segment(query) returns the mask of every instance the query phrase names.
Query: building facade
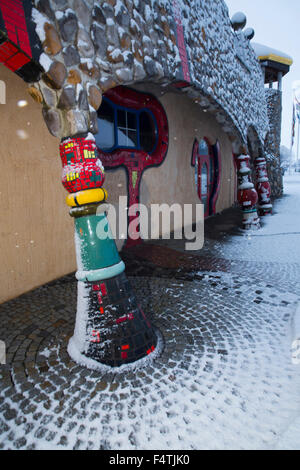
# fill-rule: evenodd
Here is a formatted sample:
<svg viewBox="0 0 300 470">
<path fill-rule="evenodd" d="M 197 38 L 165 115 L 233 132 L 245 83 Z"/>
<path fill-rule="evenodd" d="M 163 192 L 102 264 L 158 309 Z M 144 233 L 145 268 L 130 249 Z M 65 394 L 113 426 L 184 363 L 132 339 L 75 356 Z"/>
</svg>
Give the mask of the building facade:
<svg viewBox="0 0 300 470">
<path fill-rule="evenodd" d="M 1 79 L 6 85 L 6 105 L 1 105 L 3 137 L 1 143 L 2 179 L 2 195 L 6 200 L 2 214 L 2 241 L 1 302 L 76 269 L 73 247 L 72 221 L 74 217 L 79 288 L 86 307 L 78 315 L 95 312 L 88 317 L 86 331 L 80 331 L 78 320 L 70 352 L 79 362 L 85 359 L 117 365 L 135 360 L 155 350 L 155 336 L 137 305 L 132 313 L 124 300 L 123 313 L 117 318 L 138 319 L 143 340 L 127 351 L 119 341 L 117 332 L 111 342 L 119 344 L 113 351 L 100 342 L 100 327 L 91 321 L 106 295 L 117 290 L 116 285 L 127 286 L 122 262 L 112 244 L 101 246 L 84 230 L 95 223 L 96 212 L 106 200 L 117 205 L 121 196 L 126 196 L 128 208 L 141 204 L 203 204 L 206 217 L 230 207 L 238 200 L 242 208 L 244 228 L 260 225 L 257 210 L 262 215 L 271 211 L 270 188 L 265 161 L 266 151 L 281 134 L 277 125 L 274 136 L 270 127 L 270 100 L 266 98 L 264 71 L 251 44 L 252 34 L 245 30 L 245 17 L 239 14 L 231 21 L 224 0 L 109 0 L 105 1 L 83 0 L 0 0 L 0 37 Z M 68 192 L 67 201 L 72 218 L 68 218 L 63 206 L 64 191 L 58 180 L 61 172 L 56 154 L 59 146 L 63 166 L 62 183 Z M 130 238 L 126 232 L 117 243 L 119 249 L 126 239 L 130 246 Z M 127 225 L 139 216 L 127 214 Z M 86 348 L 87 331 L 91 342 Z M 5 198 L 13 190 L 13 197 Z"/>
</svg>

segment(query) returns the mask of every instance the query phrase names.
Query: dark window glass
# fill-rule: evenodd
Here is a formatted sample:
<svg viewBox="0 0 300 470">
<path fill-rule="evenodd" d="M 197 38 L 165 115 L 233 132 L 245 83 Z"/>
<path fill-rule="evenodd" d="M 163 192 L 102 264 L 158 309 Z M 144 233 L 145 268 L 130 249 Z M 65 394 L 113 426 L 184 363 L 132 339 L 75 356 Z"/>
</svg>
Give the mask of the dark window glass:
<svg viewBox="0 0 300 470">
<path fill-rule="evenodd" d="M 115 145 L 114 124 L 114 111 L 113 107 L 109 105 L 110 104 L 106 101 L 104 99 L 98 111 L 98 126 L 99 130 L 95 138 L 97 146 L 101 149 L 106 150 L 111 148 Z"/>
<path fill-rule="evenodd" d="M 127 111 L 118 109 L 117 112 L 117 116 L 118 128 L 126 128 L 126 112 Z"/>
<path fill-rule="evenodd" d="M 150 154 L 153 150 L 156 142 L 156 136 L 157 132 L 154 119 L 150 113 L 146 111 L 139 112 L 133 111 L 129 111 L 123 108 L 116 108 L 108 101 L 104 99 L 98 111 L 98 123 L 99 131 L 95 137 L 97 146 L 104 151 L 112 149 L 114 147 L 119 147 L 138 148 Z M 139 120 L 139 137 L 138 134 L 138 118 Z M 115 134 L 116 127 L 116 136 Z"/>
<path fill-rule="evenodd" d="M 128 129 L 136 129 L 137 125 L 136 122 L 136 114 L 131 112 L 127 112 L 127 125 Z"/>
<path fill-rule="evenodd" d="M 118 110 L 117 115 L 117 130 L 118 128 L 117 136 L 117 140 L 118 146 L 131 147 L 137 147 L 138 142 L 137 141 L 137 119 L 136 114 L 125 110 Z"/>
<path fill-rule="evenodd" d="M 150 153 L 153 149 L 155 144 L 156 138 L 156 128 L 152 117 L 148 112 L 144 111 L 140 113 L 140 143 L 141 149 L 148 153 Z"/>
</svg>

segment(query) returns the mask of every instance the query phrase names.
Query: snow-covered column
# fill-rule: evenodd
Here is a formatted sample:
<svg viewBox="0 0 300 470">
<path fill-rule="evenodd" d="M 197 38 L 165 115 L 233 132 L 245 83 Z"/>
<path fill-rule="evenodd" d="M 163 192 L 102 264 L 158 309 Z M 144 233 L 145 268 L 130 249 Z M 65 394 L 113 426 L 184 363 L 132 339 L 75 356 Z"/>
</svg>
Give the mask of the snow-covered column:
<svg viewBox="0 0 300 470">
<path fill-rule="evenodd" d="M 153 352 L 157 344 L 156 334 L 136 300 L 130 285 L 124 273 L 125 266 L 119 255 L 107 221 L 104 203 L 107 197 L 107 191 L 102 187 L 104 180 L 104 170 L 98 155 L 94 137 L 90 132 L 85 136 L 66 138 L 61 141 L 60 150 L 63 168 L 62 183 L 69 193 L 66 200 L 70 208 L 70 215 L 75 219 L 75 241 L 78 270 L 76 276 L 78 283 L 78 298 L 76 322 L 74 334 L 68 344 L 68 352 L 75 361 L 90 368 L 97 368 L 104 364 L 114 367 L 133 362 Z"/>
<path fill-rule="evenodd" d="M 242 154 L 235 156 L 237 166 L 238 186 L 238 191 L 237 198 L 242 210 L 243 216 L 243 229 L 259 228 L 259 220 L 256 207 L 256 204 L 258 200 L 258 195 L 251 180 L 251 170 L 249 162 L 251 158 L 247 155 Z"/>
<path fill-rule="evenodd" d="M 264 157 L 259 157 L 254 160 L 254 164 L 256 176 L 256 188 L 258 195 L 258 203 L 259 215 L 263 216 L 272 212 L 272 206 L 270 198 L 271 194 L 271 188 L 268 177 L 267 172 L 266 161 Z"/>
</svg>

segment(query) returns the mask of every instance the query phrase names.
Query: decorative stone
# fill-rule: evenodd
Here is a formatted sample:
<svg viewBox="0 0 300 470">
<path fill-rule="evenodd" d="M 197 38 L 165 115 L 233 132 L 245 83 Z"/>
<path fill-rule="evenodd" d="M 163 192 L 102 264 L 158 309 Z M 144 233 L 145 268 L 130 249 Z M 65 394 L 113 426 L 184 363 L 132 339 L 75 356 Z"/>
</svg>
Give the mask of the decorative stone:
<svg viewBox="0 0 300 470">
<path fill-rule="evenodd" d="M 130 24 L 130 25 L 129 29 L 132 35 L 137 36 L 141 36 L 141 31 L 139 27 L 135 21 L 131 19 Z"/>
<path fill-rule="evenodd" d="M 140 45 L 136 42 L 138 41 L 133 40 L 132 43 L 132 49 L 135 59 L 136 59 L 141 62 L 143 61 L 143 52 L 139 46 Z"/>
<path fill-rule="evenodd" d="M 102 94 L 100 90 L 95 86 L 90 86 L 89 89 L 88 95 L 89 102 L 93 108 L 97 111 L 101 104 L 102 100 Z"/>
<path fill-rule="evenodd" d="M 32 86 L 28 88 L 28 92 L 34 100 L 35 101 L 40 104 L 43 102 L 43 97 L 41 93 L 38 89 L 33 86 Z"/>
<path fill-rule="evenodd" d="M 68 74 L 67 82 L 72 85 L 76 85 L 80 83 L 81 83 L 81 76 L 79 72 L 75 69 L 71 69 Z"/>
<path fill-rule="evenodd" d="M 124 5 L 120 5 L 119 7 L 115 9 L 116 13 L 116 20 L 120 26 L 127 28 L 129 27 L 130 21 L 130 17 L 127 9 Z"/>
<path fill-rule="evenodd" d="M 78 104 L 79 108 L 85 111 L 88 111 L 89 109 L 89 105 L 87 95 L 87 91 L 82 88 L 79 93 Z"/>
<path fill-rule="evenodd" d="M 119 37 L 117 27 L 113 19 L 109 18 L 107 21 L 106 29 L 106 33 L 108 42 L 116 47 L 119 46 Z"/>
<path fill-rule="evenodd" d="M 107 42 L 106 35 L 104 27 L 101 26 L 97 24 L 93 24 L 91 28 L 91 35 L 93 43 L 95 47 L 96 52 L 99 56 L 104 57 L 106 56 L 107 46 Z"/>
<path fill-rule="evenodd" d="M 55 108 L 57 103 L 57 91 L 55 91 L 47 86 L 44 82 L 41 81 L 40 84 L 40 89 L 44 99 L 45 104 L 49 107 L 51 108 L 51 107 Z"/>
<path fill-rule="evenodd" d="M 43 79 L 47 85 L 51 87 L 51 88 L 58 89 L 62 88 L 63 85 L 67 75 L 67 71 L 65 67 L 61 62 L 56 61 L 51 64 L 51 65 L 47 73 L 43 75 Z"/>
<path fill-rule="evenodd" d="M 94 56 L 94 48 L 91 40 L 89 35 L 84 29 L 80 28 L 78 32 L 77 39 L 77 47 L 79 54 L 83 57 L 90 58 Z"/>
<path fill-rule="evenodd" d="M 46 38 L 43 44 L 45 52 L 50 55 L 55 55 L 59 53 L 61 51 L 62 47 L 60 39 L 58 34 L 54 26 L 48 23 L 45 23 L 44 27 L 45 33 Z"/>
<path fill-rule="evenodd" d="M 133 14 L 133 1 L 131 0 L 125 0 L 126 6 L 128 10 L 130 15 L 132 16 Z M 135 1 L 135 5 L 137 8 L 137 4 L 139 3 L 139 0 L 133 0 Z M 154 3 L 154 9 L 156 9 L 156 5 Z"/>
<path fill-rule="evenodd" d="M 80 69 L 83 73 L 91 78 L 96 81 L 100 78 L 100 73 L 99 69 L 97 65 L 91 62 L 82 62 L 79 67 Z"/>
<path fill-rule="evenodd" d="M 162 28 L 166 38 L 169 38 L 170 36 L 170 28 L 168 23 L 167 22 L 163 22 L 163 24 Z"/>
<path fill-rule="evenodd" d="M 55 20 L 55 16 L 52 10 L 50 5 L 49 0 L 39 0 L 36 6 L 39 11 L 43 14 L 50 19 L 54 21 Z"/>
<path fill-rule="evenodd" d="M 92 11 L 92 16 L 93 20 L 104 25 L 106 24 L 106 19 L 104 14 L 100 6 L 96 5 L 95 5 Z"/>
<path fill-rule="evenodd" d="M 43 108 L 42 113 L 46 124 L 49 131 L 53 136 L 57 137 L 61 137 L 62 128 L 61 123 L 61 118 L 60 114 L 58 110 L 52 108 L 50 109 Z"/>
<path fill-rule="evenodd" d="M 90 112 L 89 115 L 90 118 L 89 127 L 90 132 L 94 134 L 97 134 L 99 129 L 98 126 L 98 116 L 96 111 L 94 112 Z"/>
<path fill-rule="evenodd" d="M 147 75 L 151 77 L 151 76 L 155 76 L 157 73 L 156 64 L 154 60 L 153 60 L 148 56 L 147 55 L 144 59 L 144 68 L 146 72 Z"/>
<path fill-rule="evenodd" d="M 73 6 L 75 10 L 80 23 L 84 25 L 87 28 L 89 28 L 91 17 L 90 8 L 85 1 L 86 0 L 74 0 L 74 2 Z"/>
<path fill-rule="evenodd" d="M 122 68 L 115 71 L 118 80 L 122 83 L 127 83 L 132 81 L 133 79 L 133 73 L 132 69 L 126 68 Z"/>
<path fill-rule="evenodd" d="M 129 34 L 124 30 L 121 29 L 123 28 L 119 28 L 119 30 L 120 44 L 122 49 L 130 49 L 131 45 L 131 38 Z"/>
<path fill-rule="evenodd" d="M 57 14 L 56 15 L 57 18 L 61 36 L 64 41 L 69 42 L 74 42 L 78 29 L 78 25 L 76 16 L 72 11 L 68 10 L 67 11 L 67 12 L 61 16 Z"/>
<path fill-rule="evenodd" d="M 68 7 L 68 0 L 52 0 L 52 2 L 57 9 L 63 9 L 67 7 Z"/>
<path fill-rule="evenodd" d="M 114 9 L 112 5 L 106 2 L 102 4 L 102 7 L 103 11 L 106 18 L 114 18 Z"/>
<path fill-rule="evenodd" d="M 134 77 L 135 81 L 141 81 L 146 77 L 146 73 L 141 63 L 136 60 L 134 60 Z"/>
<path fill-rule="evenodd" d="M 125 51 L 123 54 L 123 56 L 124 64 L 129 67 L 132 67 L 134 61 L 134 57 L 131 51 Z"/>
<path fill-rule="evenodd" d="M 63 55 L 66 67 L 67 66 L 68 67 L 76 65 L 80 63 L 80 56 L 77 50 L 74 46 L 70 45 L 63 49 Z"/>
<path fill-rule="evenodd" d="M 110 74 L 112 71 L 112 66 L 110 62 L 102 60 L 97 57 L 96 58 L 97 65 L 98 65 L 100 70 L 108 74 Z"/>
<path fill-rule="evenodd" d="M 80 110 L 75 109 L 77 110 L 70 110 L 66 112 L 65 117 L 65 121 L 67 125 L 64 131 L 66 137 L 67 136 L 74 136 L 78 134 L 86 133 L 88 130 L 88 126 L 86 117 L 85 113 Z"/>
<path fill-rule="evenodd" d="M 113 63 L 118 63 L 123 61 L 123 56 L 121 50 L 117 48 L 118 49 L 112 48 L 114 47 L 109 47 L 107 51 L 107 56 L 109 61 Z"/>
<path fill-rule="evenodd" d="M 59 108 L 69 109 L 73 108 L 76 104 L 76 94 L 75 90 L 73 86 L 69 85 L 69 86 L 64 87 L 59 100 L 58 105 Z"/>
<path fill-rule="evenodd" d="M 149 56 L 153 55 L 153 45 L 151 39 L 147 36 L 145 34 L 142 40 L 142 41 L 144 52 L 145 55 L 149 55 Z"/>
<path fill-rule="evenodd" d="M 99 81 L 99 85 L 102 91 L 102 93 L 104 93 L 110 89 L 111 89 L 117 86 L 118 85 L 116 81 L 112 78 L 110 77 L 106 77 L 108 78 L 103 78 Z"/>
</svg>

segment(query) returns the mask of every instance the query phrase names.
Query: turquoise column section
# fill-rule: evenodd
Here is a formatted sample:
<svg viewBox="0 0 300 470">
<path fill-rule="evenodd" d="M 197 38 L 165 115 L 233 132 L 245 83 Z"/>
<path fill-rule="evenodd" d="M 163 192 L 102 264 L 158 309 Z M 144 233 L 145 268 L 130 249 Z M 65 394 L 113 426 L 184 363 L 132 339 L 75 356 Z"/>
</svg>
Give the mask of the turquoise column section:
<svg viewBox="0 0 300 470">
<path fill-rule="evenodd" d="M 118 275 L 125 270 L 125 266 L 119 255 L 116 244 L 110 229 L 105 212 L 98 214 L 91 214 L 75 218 L 75 237 L 77 262 L 78 270 L 76 274 L 77 281 L 95 281 L 107 279 Z"/>
</svg>

